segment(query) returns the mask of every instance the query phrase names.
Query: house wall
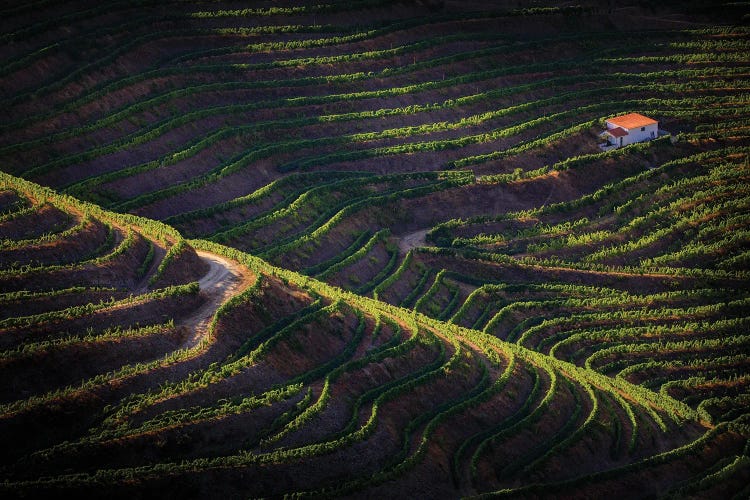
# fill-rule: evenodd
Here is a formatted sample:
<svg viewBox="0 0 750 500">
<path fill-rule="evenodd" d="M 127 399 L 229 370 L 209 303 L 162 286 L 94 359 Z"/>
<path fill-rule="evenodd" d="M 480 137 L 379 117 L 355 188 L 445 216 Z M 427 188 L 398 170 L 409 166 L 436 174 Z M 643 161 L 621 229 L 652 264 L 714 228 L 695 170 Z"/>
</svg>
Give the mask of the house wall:
<svg viewBox="0 0 750 500">
<path fill-rule="evenodd" d="M 628 131 L 628 135 L 622 138 L 622 146 L 634 143 L 641 142 L 653 139 L 658 136 L 658 123 L 632 129 L 625 129 Z M 642 127 L 645 130 L 641 130 Z"/>
</svg>

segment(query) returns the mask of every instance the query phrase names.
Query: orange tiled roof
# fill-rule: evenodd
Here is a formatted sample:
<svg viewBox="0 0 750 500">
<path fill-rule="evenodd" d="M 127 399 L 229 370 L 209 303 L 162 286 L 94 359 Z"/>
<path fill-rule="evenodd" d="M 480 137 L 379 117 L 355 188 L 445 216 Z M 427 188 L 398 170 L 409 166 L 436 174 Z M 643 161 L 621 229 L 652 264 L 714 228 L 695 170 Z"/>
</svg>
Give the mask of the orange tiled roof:
<svg viewBox="0 0 750 500">
<path fill-rule="evenodd" d="M 614 137 L 622 137 L 628 135 L 629 135 L 627 131 L 622 128 L 618 127 L 615 128 L 611 129 L 610 129 L 606 131 L 606 132 Z"/>
<path fill-rule="evenodd" d="M 622 115 L 605 120 L 610 124 L 627 129 L 632 129 L 658 123 L 657 121 L 637 113 L 629 113 L 631 114 Z"/>
</svg>

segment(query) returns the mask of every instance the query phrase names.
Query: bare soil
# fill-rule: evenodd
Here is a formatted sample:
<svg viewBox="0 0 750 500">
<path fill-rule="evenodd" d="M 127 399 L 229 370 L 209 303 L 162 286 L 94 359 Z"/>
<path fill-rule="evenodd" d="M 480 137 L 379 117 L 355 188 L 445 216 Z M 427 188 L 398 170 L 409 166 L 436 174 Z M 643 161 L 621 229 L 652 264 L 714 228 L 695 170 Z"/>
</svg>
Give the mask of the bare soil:
<svg viewBox="0 0 750 500">
<path fill-rule="evenodd" d="M 208 264 L 208 269 L 204 276 L 198 281 L 202 294 L 205 298 L 204 304 L 199 308 L 194 310 L 190 316 L 179 321 L 178 325 L 186 327 L 193 332 L 180 348 L 184 349 L 194 347 L 209 334 L 209 324 L 218 307 L 231 297 L 239 292 L 250 284 L 253 277 L 249 272 L 237 263 L 221 256 L 203 251 L 198 251 L 197 254 L 204 263 Z"/>
<path fill-rule="evenodd" d="M 113 298 L 117 300 L 127 297 L 130 293 L 129 291 L 111 289 L 111 290 L 75 292 L 51 297 L 25 298 L 9 301 L 4 301 L 0 313 L 0 319 L 39 314 L 51 311 L 58 310 L 73 306 L 84 305 L 90 303 L 98 303 L 101 301 L 107 301 Z"/>
<path fill-rule="evenodd" d="M 185 245 L 180 253 L 173 257 L 169 264 L 159 277 L 150 287 L 154 289 L 196 281 L 204 281 L 209 274 L 211 258 L 207 257 L 201 258 L 191 246 Z M 154 264 L 161 261 L 161 259 L 154 258 Z"/>
<path fill-rule="evenodd" d="M 33 246 L 29 245 L 13 249 L 0 249 L 0 267 L 4 268 L 12 266 L 16 267 L 26 265 L 38 266 L 43 265 L 63 265 L 77 262 L 94 254 L 106 241 L 108 234 L 108 228 L 98 220 L 92 220 L 78 231 L 63 238 L 59 238 Z"/>
<path fill-rule="evenodd" d="M 38 238 L 46 233 L 57 232 L 61 231 L 76 224 L 75 218 L 50 204 L 45 204 L 38 207 L 30 213 L 22 214 L 4 221 L 0 222 L 0 239 L 18 240 Z"/>
</svg>

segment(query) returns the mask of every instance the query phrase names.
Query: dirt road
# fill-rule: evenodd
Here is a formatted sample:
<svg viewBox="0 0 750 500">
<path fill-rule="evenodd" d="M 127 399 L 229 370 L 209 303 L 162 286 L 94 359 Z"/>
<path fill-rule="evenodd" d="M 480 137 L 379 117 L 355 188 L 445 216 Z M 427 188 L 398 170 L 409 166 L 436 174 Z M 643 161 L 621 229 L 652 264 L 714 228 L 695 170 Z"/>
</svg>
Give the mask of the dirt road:
<svg viewBox="0 0 750 500">
<path fill-rule="evenodd" d="M 241 291 L 252 283 L 253 277 L 248 270 L 239 265 L 235 262 L 215 254 L 202 251 L 197 251 L 198 256 L 209 264 L 209 269 L 205 276 L 199 280 L 200 291 L 207 298 L 203 305 L 188 317 L 176 323 L 181 326 L 186 326 L 193 332 L 180 347 L 184 349 L 195 347 L 208 333 L 208 328 L 212 318 L 218 308 L 228 299 Z"/>
<path fill-rule="evenodd" d="M 402 253 L 406 254 L 410 250 L 417 247 L 422 246 L 427 246 L 426 235 L 430 229 L 424 229 L 411 233 L 409 233 L 400 238 L 398 242 L 398 246 Z"/>
</svg>

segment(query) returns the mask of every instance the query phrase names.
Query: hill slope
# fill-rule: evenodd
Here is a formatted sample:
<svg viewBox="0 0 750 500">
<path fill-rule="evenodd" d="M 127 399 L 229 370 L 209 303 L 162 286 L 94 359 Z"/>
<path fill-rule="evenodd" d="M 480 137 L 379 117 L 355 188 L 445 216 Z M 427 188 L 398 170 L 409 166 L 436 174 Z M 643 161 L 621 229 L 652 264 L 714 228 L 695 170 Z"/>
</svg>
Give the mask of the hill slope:
<svg viewBox="0 0 750 500">
<path fill-rule="evenodd" d="M 729 491 L 740 488 L 747 469 L 745 417 L 711 426 L 700 413 L 670 396 L 631 384 L 623 377 L 610 377 L 500 339 L 350 293 L 269 265 L 243 252 L 196 239 L 186 245 L 172 229 L 158 223 L 109 213 L 4 174 L 2 194 L 12 204 L 0 226 L 5 231 L 18 219 L 33 216 L 48 222 L 52 216 L 107 225 L 129 236 L 96 257 L 80 254 L 65 265 L 42 262 L 45 245 L 32 238 L 6 238 L 3 248 L 22 248 L 34 265 L 4 269 L 3 285 L 24 291 L 4 293 L 2 301 L 9 306 L 21 299 L 42 311 L 32 315 L 7 314 L 2 323 L 2 415 L 4 493 L 43 494 L 68 490 L 85 496 L 105 493 L 120 497 L 166 490 L 175 495 L 385 494 L 440 497 L 502 489 L 508 493 L 599 495 L 603 490 L 625 494 L 633 481 L 645 483 L 643 493 L 662 494 L 679 488 Z M 132 295 L 136 280 L 126 276 L 138 264 L 139 271 L 149 266 L 137 250 L 160 243 L 160 237 L 182 247 L 183 258 L 196 248 L 240 274 L 224 276 L 219 282 L 241 280 L 245 289 L 220 305 L 200 343 L 191 342 L 201 327 L 184 319 L 202 298 L 193 282 Z M 64 245 L 67 229 L 43 235 L 46 245 Z M 92 294 L 111 294 L 114 302 L 90 303 Z M 686 322 L 691 315 L 675 308 L 670 318 Z M 71 306 L 62 310 L 57 297 L 69 297 Z"/>
<path fill-rule="evenodd" d="M 747 28 L 731 25 L 742 8 L 730 3 L 717 10 L 688 10 L 689 4 L 662 2 L 651 9 L 621 1 L 616 8 L 599 5 L 515 7 L 515 2 L 365 2 L 238 6 L 156 2 L 133 5 L 118 2 L 94 9 L 53 3 L 32 12 L 20 6 L 5 15 L 7 46 L 2 64 L 4 121 L 0 127 L 0 162 L 4 170 L 115 210 L 167 221 L 188 236 L 209 239 L 253 253 L 283 267 L 327 277 L 337 284 L 366 294 L 386 277 L 405 254 L 396 250 L 399 239 L 447 220 L 526 209 L 577 198 L 640 173 L 645 168 L 711 151 L 724 155 L 747 145 Z M 654 116 L 676 144 L 661 142 L 602 153 L 597 146 L 602 118 L 633 111 Z M 50 22 L 63 10 L 62 22 Z M 521 175 L 528 183 L 510 182 Z"/>
<path fill-rule="evenodd" d="M 444 498 L 460 496 L 744 498 L 750 484 L 748 313 L 749 40 L 744 2 L 628 2 L 532 3 L 362 0 L 350 2 L 125 2 L 91 3 L 42 0 L 2 7 L 0 63 L 0 364 L 0 488 L 5 496 L 135 496 L 244 497 L 292 495 Z M 660 137 L 646 143 L 604 151 L 597 146 L 604 119 L 630 111 L 659 119 Z"/>
</svg>

